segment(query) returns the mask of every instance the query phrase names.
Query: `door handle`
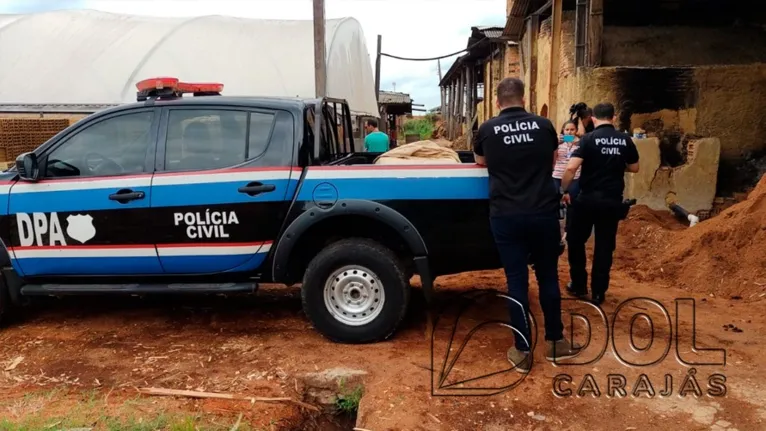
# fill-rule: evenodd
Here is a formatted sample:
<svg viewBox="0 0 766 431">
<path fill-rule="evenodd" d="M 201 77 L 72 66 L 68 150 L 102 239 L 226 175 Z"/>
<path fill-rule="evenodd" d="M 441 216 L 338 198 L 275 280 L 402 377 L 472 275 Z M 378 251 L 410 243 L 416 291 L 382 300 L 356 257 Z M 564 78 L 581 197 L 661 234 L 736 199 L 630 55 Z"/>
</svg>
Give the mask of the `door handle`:
<svg viewBox="0 0 766 431">
<path fill-rule="evenodd" d="M 135 192 L 129 189 L 122 189 L 115 193 L 109 195 L 109 199 L 112 200 L 117 201 L 121 203 L 126 203 L 133 200 L 137 200 L 145 198 L 145 193 L 142 191 Z"/>
<path fill-rule="evenodd" d="M 250 196 L 254 196 L 261 193 L 274 191 L 276 188 L 274 184 L 263 184 L 259 182 L 252 182 L 244 186 L 238 188 L 238 192 L 247 194 Z"/>
</svg>

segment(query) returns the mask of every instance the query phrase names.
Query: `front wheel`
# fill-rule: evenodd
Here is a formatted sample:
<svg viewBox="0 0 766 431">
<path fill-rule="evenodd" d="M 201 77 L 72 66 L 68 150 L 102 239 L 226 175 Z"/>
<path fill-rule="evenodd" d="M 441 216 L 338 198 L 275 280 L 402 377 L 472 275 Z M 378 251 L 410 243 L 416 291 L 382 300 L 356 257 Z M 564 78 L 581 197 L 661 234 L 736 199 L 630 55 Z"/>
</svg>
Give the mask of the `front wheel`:
<svg viewBox="0 0 766 431">
<path fill-rule="evenodd" d="M 316 329 L 331 340 L 344 343 L 365 343 L 385 340 L 393 334 L 405 315 L 410 297 L 409 281 L 400 261 L 391 250 L 374 241 L 366 239 L 346 239 L 331 244 L 317 254 L 309 264 L 305 273 L 302 288 L 303 309 Z"/>
</svg>

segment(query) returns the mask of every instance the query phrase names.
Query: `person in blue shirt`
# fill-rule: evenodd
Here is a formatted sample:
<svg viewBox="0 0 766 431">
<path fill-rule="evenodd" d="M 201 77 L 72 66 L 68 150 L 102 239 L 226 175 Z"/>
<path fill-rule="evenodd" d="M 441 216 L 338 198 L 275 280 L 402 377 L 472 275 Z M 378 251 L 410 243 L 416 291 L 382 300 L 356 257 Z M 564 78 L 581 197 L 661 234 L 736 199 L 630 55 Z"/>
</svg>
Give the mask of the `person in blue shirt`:
<svg viewBox="0 0 766 431">
<path fill-rule="evenodd" d="M 389 136 L 378 129 L 378 123 L 376 119 L 366 119 L 365 129 L 368 134 L 365 138 L 364 143 L 364 148 L 365 152 L 383 153 L 389 150 L 390 143 Z"/>
</svg>

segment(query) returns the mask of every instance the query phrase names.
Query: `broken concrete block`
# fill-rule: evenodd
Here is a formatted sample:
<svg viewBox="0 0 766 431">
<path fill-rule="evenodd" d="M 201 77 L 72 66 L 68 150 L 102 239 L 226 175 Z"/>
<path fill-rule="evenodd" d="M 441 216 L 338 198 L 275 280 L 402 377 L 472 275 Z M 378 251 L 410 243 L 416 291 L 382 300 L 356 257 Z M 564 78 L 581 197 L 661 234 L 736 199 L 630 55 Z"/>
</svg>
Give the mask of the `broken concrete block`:
<svg viewBox="0 0 766 431">
<path fill-rule="evenodd" d="M 326 407 L 334 405 L 337 395 L 343 391 L 348 392 L 354 391 L 358 387 L 363 384 L 363 378 L 367 375 L 366 371 L 340 367 L 313 373 L 308 373 L 301 376 L 301 381 L 307 398 L 307 402 L 319 404 Z"/>
<path fill-rule="evenodd" d="M 720 140 L 716 138 L 707 138 L 690 141 L 687 147 L 687 163 L 677 167 L 661 166 L 659 140 L 655 138 L 634 140 L 640 156 L 638 174 L 626 174 L 625 197 L 636 199 L 638 205 L 645 205 L 655 210 L 667 210 L 666 197 L 673 193 L 674 202 L 691 213 L 712 209 L 715 197 L 720 156 Z"/>
</svg>

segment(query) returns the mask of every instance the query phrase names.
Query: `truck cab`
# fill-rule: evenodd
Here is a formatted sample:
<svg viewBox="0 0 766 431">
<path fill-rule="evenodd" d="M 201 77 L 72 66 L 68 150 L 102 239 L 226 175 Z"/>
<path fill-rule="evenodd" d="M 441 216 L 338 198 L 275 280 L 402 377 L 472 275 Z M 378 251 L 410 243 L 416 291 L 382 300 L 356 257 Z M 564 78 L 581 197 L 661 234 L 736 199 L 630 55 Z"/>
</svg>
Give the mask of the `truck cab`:
<svg viewBox="0 0 766 431">
<path fill-rule="evenodd" d="M 222 84 L 188 84 L 173 78 L 154 78 L 138 83 L 137 102 L 98 112 L 67 128 L 34 151 L 19 156 L 16 167 L 0 174 L 0 238 L 2 242 L 0 293 L 0 312 L 22 305 L 29 296 L 70 294 L 253 293 L 261 282 L 302 284 L 303 308 L 315 327 L 331 340 L 354 343 L 379 341 L 393 334 L 408 307 L 411 276 L 418 273 L 428 296 L 437 275 L 500 267 L 489 229 L 486 170 L 467 160 L 461 165 L 374 166 L 375 154 L 354 151 L 350 110 L 344 100 L 221 96 Z"/>
</svg>

